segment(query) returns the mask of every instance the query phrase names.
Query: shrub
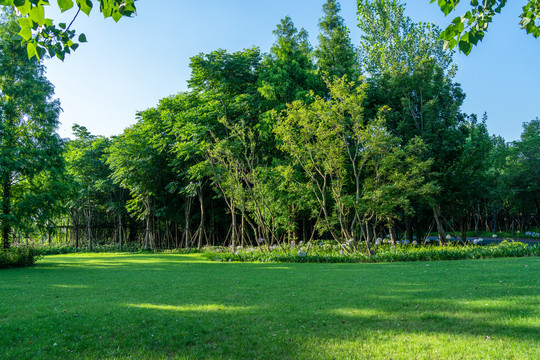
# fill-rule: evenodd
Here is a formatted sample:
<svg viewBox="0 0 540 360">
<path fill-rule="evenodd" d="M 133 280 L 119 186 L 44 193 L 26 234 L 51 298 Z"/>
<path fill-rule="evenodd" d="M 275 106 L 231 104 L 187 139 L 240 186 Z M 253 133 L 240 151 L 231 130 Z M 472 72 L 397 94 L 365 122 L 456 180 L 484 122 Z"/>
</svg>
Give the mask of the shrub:
<svg viewBox="0 0 540 360">
<path fill-rule="evenodd" d="M 12 268 L 21 267 L 32 266 L 41 256 L 36 249 L 29 247 L 13 247 L 6 250 L 0 250 L 0 269 Z"/>
<path fill-rule="evenodd" d="M 377 246 L 371 256 L 359 251 L 346 252 L 336 245 L 330 245 L 326 242 L 308 247 L 297 248 L 286 246 L 282 249 L 277 247 L 264 251 L 254 248 L 243 249 L 239 248 L 234 249 L 221 247 L 206 248 L 203 253 L 206 258 L 216 261 L 259 262 L 306 262 L 329 263 L 378 262 L 399 262 L 422 261 L 476 259 L 508 257 L 540 256 L 540 247 L 527 245 L 522 243 L 505 241 L 499 244 L 486 246 L 468 245 L 463 246 L 457 244 L 446 246 L 435 245 L 423 246 L 409 244 L 392 246 L 388 245 Z"/>
<path fill-rule="evenodd" d="M 70 245 L 58 245 L 36 244 L 32 244 L 32 248 L 40 255 L 55 255 L 76 253 L 83 252 L 89 252 L 88 247 L 84 246 L 79 248 L 76 248 Z M 102 245 L 94 245 L 92 251 L 97 253 L 112 252 L 119 252 L 119 246 L 115 244 L 106 244 Z M 123 245 L 122 252 L 137 252 L 141 250 L 139 244 L 135 243 L 128 243 Z"/>
</svg>

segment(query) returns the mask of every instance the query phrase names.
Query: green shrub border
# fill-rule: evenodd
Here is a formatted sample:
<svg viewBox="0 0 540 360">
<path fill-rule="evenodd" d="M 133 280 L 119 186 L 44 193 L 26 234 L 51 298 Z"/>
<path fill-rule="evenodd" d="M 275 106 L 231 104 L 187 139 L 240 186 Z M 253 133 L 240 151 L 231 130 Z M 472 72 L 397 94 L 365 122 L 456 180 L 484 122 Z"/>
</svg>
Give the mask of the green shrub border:
<svg viewBox="0 0 540 360">
<path fill-rule="evenodd" d="M 304 263 L 308 262 L 319 263 L 369 263 L 392 262 L 430 261 L 453 260 L 478 259 L 509 257 L 517 257 L 540 256 L 540 246 L 531 246 L 518 242 L 504 241 L 498 244 L 482 246 L 473 245 L 425 246 L 414 246 L 410 245 L 400 246 L 389 246 L 381 247 L 371 256 L 361 252 L 343 253 L 321 249 L 322 247 L 314 246 L 307 252 L 291 248 L 283 250 L 279 249 L 268 251 L 261 251 L 257 249 L 238 249 L 234 250 L 227 248 L 209 248 L 202 253 L 206 258 L 215 261 L 238 262 L 293 262 Z"/>
</svg>

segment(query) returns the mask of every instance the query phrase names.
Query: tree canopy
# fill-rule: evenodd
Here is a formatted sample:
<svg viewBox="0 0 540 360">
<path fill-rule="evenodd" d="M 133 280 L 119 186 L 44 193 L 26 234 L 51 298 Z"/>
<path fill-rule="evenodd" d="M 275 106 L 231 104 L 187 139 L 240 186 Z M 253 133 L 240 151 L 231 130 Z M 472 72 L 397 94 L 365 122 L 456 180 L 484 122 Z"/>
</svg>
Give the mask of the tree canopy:
<svg viewBox="0 0 540 360">
<path fill-rule="evenodd" d="M 61 155 L 63 149 L 62 141 L 55 132 L 58 125 L 58 115 L 61 110 L 59 101 L 52 99 L 55 87 L 45 78 L 43 65 L 35 59 L 29 59 L 24 50 L 13 37 L 18 27 L 13 17 L 7 15 L 2 21 L 0 28 L 0 178 L 1 186 L 0 195 L 0 220 L 2 228 L 2 240 L 4 248 L 9 247 L 12 228 L 22 223 L 27 226 L 37 224 L 29 224 L 30 217 L 39 222 L 50 213 L 44 214 L 46 196 L 35 196 L 37 191 L 27 191 L 28 187 L 41 188 L 36 182 L 49 181 L 52 189 L 57 169 L 62 166 Z M 16 208 L 23 209 L 23 213 L 16 214 Z M 20 202 L 25 202 L 25 207 L 16 206 Z"/>
</svg>

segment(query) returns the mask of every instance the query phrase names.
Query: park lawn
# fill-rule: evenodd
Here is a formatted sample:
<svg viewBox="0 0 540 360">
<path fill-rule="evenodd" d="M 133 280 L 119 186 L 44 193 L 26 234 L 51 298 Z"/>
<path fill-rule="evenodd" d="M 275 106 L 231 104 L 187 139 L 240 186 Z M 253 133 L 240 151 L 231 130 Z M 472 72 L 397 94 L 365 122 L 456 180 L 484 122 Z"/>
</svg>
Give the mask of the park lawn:
<svg viewBox="0 0 540 360">
<path fill-rule="evenodd" d="M 30 268 L 0 270 L 0 355 L 1 359 L 210 359 L 536 359 L 540 359 L 540 258 L 527 258 L 379 264 L 335 264 L 221 263 L 205 261 L 200 255 L 158 254 L 73 254 L 46 257 Z"/>
</svg>

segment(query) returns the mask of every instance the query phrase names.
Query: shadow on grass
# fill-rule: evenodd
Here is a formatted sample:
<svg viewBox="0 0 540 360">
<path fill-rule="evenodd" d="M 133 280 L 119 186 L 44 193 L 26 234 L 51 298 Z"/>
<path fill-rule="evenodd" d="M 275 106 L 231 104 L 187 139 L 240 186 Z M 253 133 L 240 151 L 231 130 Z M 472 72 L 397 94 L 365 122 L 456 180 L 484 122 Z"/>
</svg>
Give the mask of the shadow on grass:
<svg viewBox="0 0 540 360">
<path fill-rule="evenodd" d="M 257 358 L 330 358 L 339 354 L 357 358 L 368 355 L 365 346 L 378 346 L 388 359 L 406 339 L 415 338 L 420 345 L 444 350 L 446 345 L 429 345 L 437 336 L 465 343 L 481 343 L 488 340 L 505 341 L 531 349 L 530 358 L 536 358 L 540 341 L 539 280 L 539 264 L 532 259 L 381 264 L 266 264 L 210 263 L 194 255 L 80 256 L 52 257 L 30 270 L 11 274 L 9 279 L 0 278 L 0 287 L 7 298 L 0 312 L 0 348 L 9 358 L 56 357 L 67 354 L 75 358 Z M 501 348 L 505 355 L 514 350 L 519 357 L 521 350 Z M 344 344 L 353 344 L 349 349 Z"/>
</svg>

